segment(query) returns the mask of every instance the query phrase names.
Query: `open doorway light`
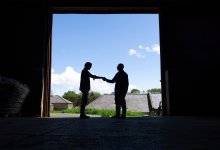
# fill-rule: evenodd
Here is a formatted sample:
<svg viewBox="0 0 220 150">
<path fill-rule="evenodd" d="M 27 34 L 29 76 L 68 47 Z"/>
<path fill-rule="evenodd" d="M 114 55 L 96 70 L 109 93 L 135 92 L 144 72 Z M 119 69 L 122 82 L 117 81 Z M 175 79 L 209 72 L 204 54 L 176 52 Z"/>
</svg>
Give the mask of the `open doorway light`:
<svg viewBox="0 0 220 150">
<path fill-rule="evenodd" d="M 117 65 L 122 62 L 125 66 L 124 70 L 125 70 L 129 76 L 129 93 L 133 89 L 138 89 L 142 93 L 147 93 L 148 90 L 155 88 L 161 89 L 160 76 L 160 55 L 159 32 L 159 14 L 53 14 L 52 51 L 52 63 L 51 86 L 51 94 L 61 96 L 68 91 L 73 91 L 79 94 L 80 74 L 82 69 L 83 69 L 85 62 L 92 62 L 93 65 L 90 71 L 91 73 L 99 76 L 103 76 L 107 78 L 112 79 L 117 71 Z M 91 80 L 91 90 L 103 94 L 109 94 L 114 92 L 114 85 L 105 82 L 101 80 Z"/>
<path fill-rule="evenodd" d="M 52 79 L 51 88 L 53 94 L 60 95 L 69 90 L 79 91 L 79 87 L 80 73 L 85 62 L 89 61 L 93 63 L 91 73 L 109 78 L 112 78 L 116 72 L 116 67 L 118 63 L 122 63 L 125 65 L 125 69 L 129 76 L 130 85 L 129 90 L 136 88 L 142 92 L 153 88 L 160 88 L 160 57 L 159 34 L 158 15 L 154 14 L 121 14 L 123 15 L 115 14 L 112 15 L 74 14 L 69 15 L 57 14 L 53 16 L 52 67 Z M 114 87 L 100 81 L 96 80 L 91 82 L 93 91 L 98 91 L 102 93 L 112 93 Z"/>
</svg>

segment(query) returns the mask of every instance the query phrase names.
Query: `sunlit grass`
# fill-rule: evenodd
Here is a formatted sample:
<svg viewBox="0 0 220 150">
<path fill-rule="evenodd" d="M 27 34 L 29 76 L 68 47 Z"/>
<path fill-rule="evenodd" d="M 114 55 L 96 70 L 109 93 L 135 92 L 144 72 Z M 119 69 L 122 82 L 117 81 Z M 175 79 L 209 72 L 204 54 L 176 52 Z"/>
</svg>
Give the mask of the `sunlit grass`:
<svg viewBox="0 0 220 150">
<path fill-rule="evenodd" d="M 89 108 L 85 109 L 85 113 L 88 114 L 95 115 L 99 115 L 104 117 L 108 117 L 116 115 L 115 114 L 115 110 L 105 110 L 91 109 L 87 109 Z M 80 113 L 80 109 L 78 108 L 74 108 L 72 109 L 56 110 L 51 111 L 51 113 L 63 113 L 78 114 Z M 129 116 L 141 116 L 148 115 L 148 113 L 140 112 L 135 112 L 127 111 L 126 115 Z"/>
</svg>

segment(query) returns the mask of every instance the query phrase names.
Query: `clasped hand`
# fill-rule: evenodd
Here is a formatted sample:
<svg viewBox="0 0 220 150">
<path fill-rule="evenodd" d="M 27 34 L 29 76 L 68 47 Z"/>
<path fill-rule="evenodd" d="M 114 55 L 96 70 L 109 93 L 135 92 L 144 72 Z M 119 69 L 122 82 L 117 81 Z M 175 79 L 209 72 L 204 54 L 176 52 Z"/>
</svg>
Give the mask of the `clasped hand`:
<svg viewBox="0 0 220 150">
<path fill-rule="evenodd" d="M 103 79 L 101 80 L 106 81 L 106 78 L 104 77 L 101 78 Z"/>
</svg>

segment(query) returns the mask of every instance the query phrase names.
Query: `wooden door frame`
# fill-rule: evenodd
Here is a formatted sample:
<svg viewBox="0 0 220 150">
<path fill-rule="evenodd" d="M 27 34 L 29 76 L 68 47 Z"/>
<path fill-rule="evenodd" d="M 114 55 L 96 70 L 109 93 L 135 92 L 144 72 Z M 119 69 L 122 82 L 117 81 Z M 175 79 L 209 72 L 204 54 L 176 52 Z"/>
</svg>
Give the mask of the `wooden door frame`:
<svg viewBox="0 0 220 150">
<path fill-rule="evenodd" d="M 127 2 L 115 1 L 116 2 L 108 1 L 100 3 L 96 0 L 91 2 L 92 1 L 87 1 L 77 0 L 73 2 L 68 0 L 56 1 L 55 0 L 48 4 L 48 8 L 47 27 L 46 25 L 47 33 L 47 42 L 48 40 L 47 50 L 45 58 L 46 59 L 44 69 L 45 67 L 44 80 L 43 106 L 42 117 L 50 117 L 50 97 L 51 75 L 51 68 L 52 36 L 52 18 L 53 14 L 158 14 L 160 19 L 160 5 L 159 0 L 139 1 L 138 4 L 136 0 L 131 0 Z M 166 109 L 167 107 L 166 99 L 169 99 L 167 94 L 168 88 L 166 85 L 167 81 L 166 80 L 165 74 L 164 53 L 161 49 L 162 49 L 161 44 L 162 41 L 161 36 L 161 29 L 160 32 L 160 48 L 161 54 L 160 52 L 161 74 L 161 81 L 162 95 L 163 111 L 163 115 L 168 115 L 170 111 Z M 160 28 L 161 24 L 159 27 Z"/>
</svg>

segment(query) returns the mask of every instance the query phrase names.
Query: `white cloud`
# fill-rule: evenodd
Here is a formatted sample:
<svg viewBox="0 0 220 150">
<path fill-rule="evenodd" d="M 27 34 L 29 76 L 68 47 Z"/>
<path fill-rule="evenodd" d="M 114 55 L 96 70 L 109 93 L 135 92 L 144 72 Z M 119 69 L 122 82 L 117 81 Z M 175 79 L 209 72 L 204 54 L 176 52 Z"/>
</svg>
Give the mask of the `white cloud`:
<svg viewBox="0 0 220 150">
<path fill-rule="evenodd" d="M 75 69 L 70 66 L 67 66 L 64 72 L 60 73 L 61 74 L 55 73 L 55 71 L 52 67 L 51 74 L 51 88 L 52 94 L 61 96 L 65 93 L 64 92 L 70 91 L 68 90 L 74 91 L 77 93 L 79 93 L 80 77 L 80 73 L 74 70 Z M 91 91 L 94 91 L 99 92 L 102 94 L 108 94 L 113 93 L 115 84 L 108 83 L 100 79 L 96 79 L 96 80 L 91 79 L 90 81 L 91 85 Z M 132 85 L 130 83 L 128 91 L 129 92 L 132 90 L 130 89 L 135 89 L 139 87 Z"/>
<path fill-rule="evenodd" d="M 51 88 L 54 95 L 61 95 L 65 92 L 72 90 L 76 92 L 79 92 L 80 78 L 80 73 L 74 70 L 75 69 L 70 66 L 67 66 L 64 72 L 59 74 L 55 73 L 55 71 L 56 70 L 52 69 L 51 82 Z M 103 94 L 105 93 L 109 93 L 113 92 L 114 88 L 114 84 L 110 84 L 105 82 L 100 79 L 96 79 L 96 80 L 91 79 L 91 91 L 95 91 L 99 92 Z"/>
<path fill-rule="evenodd" d="M 136 50 L 132 49 L 129 49 L 128 53 L 131 57 L 133 55 L 139 58 L 144 58 L 145 56 L 141 54 Z"/>
<path fill-rule="evenodd" d="M 159 54 L 160 54 L 160 45 L 158 44 L 152 44 L 154 45 L 144 47 L 141 45 L 137 46 L 140 48 L 138 49 L 143 49 L 147 51 L 148 52 L 155 52 Z"/>
<path fill-rule="evenodd" d="M 99 92 L 103 94 L 109 94 L 113 92 L 114 90 L 114 84 L 108 83 L 104 81 L 101 79 L 94 79 L 96 80 L 91 79 L 90 82 L 91 80 L 90 84 L 91 82 L 91 91 L 95 91 Z"/>
<path fill-rule="evenodd" d="M 160 54 L 160 45 L 158 44 L 154 44 L 150 46 L 145 46 L 145 47 L 141 45 L 138 46 L 138 47 L 141 51 L 143 49 L 148 52 L 154 52 Z M 131 56 L 135 56 L 139 58 L 143 58 L 146 56 L 142 54 L 137 50 L 133 49 L 129 49 L 128 54 Z"/>
<path fill-rule="evenodd" d="M 154 52 L 158 52 L 156 53 L 160 54 L 160 45 L 156 44 L 155 44 L 153 45 L 152 46 L 152 51 Z"/>
<path fill-rule="evenodd" d="M 56 74 L 54 70 L 52 68 L 52 74 L 51 79 L 52 77 L 51 81 L 52 85 L 56 85 L 65 86 L 71 88 L 71 87 L 74 88 L 79 87 L 80 79 L 80 73 L 77 73 L 71 66 L 67 66 L 64 72 L 60 74 Z"/>
<path fill-rule="evenodd" d="M 143 46 L 141 45 L 138 46 L 139 49 L 143 49 Z"/>
</svg>

